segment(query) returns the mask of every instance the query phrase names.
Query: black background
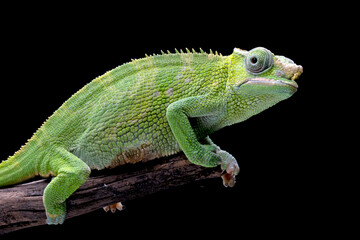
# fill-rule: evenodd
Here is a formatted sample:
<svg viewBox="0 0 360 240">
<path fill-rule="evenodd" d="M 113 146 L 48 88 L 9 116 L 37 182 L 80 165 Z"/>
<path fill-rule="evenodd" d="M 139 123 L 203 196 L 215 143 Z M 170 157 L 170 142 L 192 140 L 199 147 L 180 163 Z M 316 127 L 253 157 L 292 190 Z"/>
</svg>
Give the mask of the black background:
<svg viewBox="0 0 360 240">
<path fill-rule="evenodd" d="M 74 238 L 75 233 L 84 237 L 98 236 L 120 238 L 125 236 L 138 237 L 208 237 L 218 233 L 222 237 L 262 237 L 266 236 L 295 237 L 319 236 L 335 231 L 329 224 L 336 210 L 332 210 L 334 192 L 330 190 L 337 185 L 329 176 L 327 153 L 331 152 L 331 146 L 326 144 L 332 136 L 324 127 L 322 120 L 325 111 L 326 101 L 319 93 L 324 91 L 317 63 L 319 57 L 315 53 L 325 47 L 322 37 L 328 33 L 331 23 L 318 16 L 319 9 L 296 5 L 280 6 L 256 4 L 252 6 L 218 4 L 197 7 L 176 3 L 154 10 L 140 2 L 133 6 L 66 6 L 36 6 L 8 7 L 13 14 L 3 21 L 2 39 L 1 92 L 1 146 L 0 159 L 5 159 L 19 149 L 44 121 L 68 98 L 92 79 L 121 64 L 148 54 L 169 50 L 190 48 L 217 51 L 225 55 L 231 54 L 234 47 L 249 50 L 258 46 L 266 47 L 277 55 L 284 55 L 304 67 L 304 73 L 297 81 L 299 85 L 298 92 L 289 99 L 240 124 L 225 128 L 211 136 L 214 142 L 231 153 L 238 159 L 241 169 L 235 188 L 224 188 L 220 179 L 202 181 L 125 203 L 127 210 L 114 214 L 106 213 L 101 210 L 79 217 L 66 220 L 63 226 L 40 226 L 6 235 L 0 239 L 14 239 L 21 236 Z"/>
</svg>

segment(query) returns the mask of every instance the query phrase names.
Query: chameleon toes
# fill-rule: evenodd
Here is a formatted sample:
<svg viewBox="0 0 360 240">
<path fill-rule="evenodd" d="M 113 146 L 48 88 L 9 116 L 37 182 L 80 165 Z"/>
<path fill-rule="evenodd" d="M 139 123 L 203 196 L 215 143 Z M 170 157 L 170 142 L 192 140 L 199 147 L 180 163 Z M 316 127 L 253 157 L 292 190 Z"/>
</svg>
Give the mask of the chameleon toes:
<svg viewBox="0 0 360 240">
<path fill-rule="evenodd" d="M 110 210 L 113 214 L 114 212 L 115 214 L 116 210 L 121 211 L 125 209 L 125 208 L 124 204 L 123 206 L 121 202 L 117 202 L 117 203 L 107 206 L 103 207 L 104 211 L 107 212 Z"/>
<path fill-rule="evenodd" d="M 63 224 L 65 220 L 66 216 L 66 214 L 56 215 L 54 215 L 46 213 L 47 218 L 46 223 L 49 225 L 54 225 Z"/>
<path fill-rule="evenodd" d="M 231 174 L 227 173 L 226 173 L 221 176 L 221 177 L 223 181 L 223 185 L 226 187 L 234 187 L 236 182 L 235 180 L 235 176 Z"/>
</svg>

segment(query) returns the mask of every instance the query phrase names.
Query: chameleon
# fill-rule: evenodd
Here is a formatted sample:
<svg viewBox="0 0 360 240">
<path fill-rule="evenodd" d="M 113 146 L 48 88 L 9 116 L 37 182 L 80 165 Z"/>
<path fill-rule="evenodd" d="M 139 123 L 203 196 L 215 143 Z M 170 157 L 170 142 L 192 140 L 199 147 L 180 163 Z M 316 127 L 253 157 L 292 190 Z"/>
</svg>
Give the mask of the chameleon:
<svg viewBox="0 0 360 240">
<path fill-rule="evenodd" d="M 232 187 L 235 183 L 235 178 L 240 169 L 235 158 L 212 142 L 209 135 L 222 128 L 245 120 L 291 96 L 297 91 L 298 86 L 295 80 L 303 73 L 303 68 L 284 56 L 276 55 L 266 48 L 258 47 L 248 51 L 235 48 L 231 55 L 225 56 L 219 53 L 190 50 L 170 52 L 155 54 L 123 64 L 94 79 L 73 95 L 58 108 L 16 153 L 0 163 L 0 187 L 16 184 L 37 176 L 53 178 L 44 190 L 43 197 L 47 224 L 62 224 L 66 217 L 66 199 L 80 187 L 89 177 L 92 169 L 98 170 L 147 161 L 174 154 L 182 151 L 191 163 L 206 167 L 220 166 L 223 171 L 223 185 Z"/>
</svg>

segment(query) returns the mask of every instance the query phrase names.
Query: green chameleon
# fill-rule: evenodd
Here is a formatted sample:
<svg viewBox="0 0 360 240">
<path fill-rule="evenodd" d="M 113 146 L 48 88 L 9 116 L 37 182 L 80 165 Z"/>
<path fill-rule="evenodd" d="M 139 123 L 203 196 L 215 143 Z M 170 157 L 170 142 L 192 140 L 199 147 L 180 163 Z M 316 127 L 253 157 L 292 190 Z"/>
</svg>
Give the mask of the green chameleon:
<svg viewBox="0 0 360 240">
<path fill-rule="evenodd" d="M 224 127 L 243 121 L 256 114 L 289 97 L 296 92 L 298 86 L 295 81 L 302 72 L 302 67 L 285 57 L 275 55 L 265 48 L 260 47 L 247 51 L 235 48 L 232 54 L 227 56 L 212 52 L 178 51 L 149 56 L 122 65 L 93 80 L 70 98 L 45 122 L 19 151 L 0 164 L 0 187 L 18 183 L 36 176 L 46 177 L 53 176 L 52 180 L 44 190 L 43 200 L 48 224 L 63 224 L 66 214 L 66 199 L 87 180 L 92 169 L 110 168 L 125 164 L 151 160 L 183 151 L 190 162 L 206 167 L 214 167 L 220 165 L 224 171 L 223 180 L 225 186 L 233 186 L 239 167 L 234 157 L 214 144 L 209 137 L 210 134 Z"/>
</svg>

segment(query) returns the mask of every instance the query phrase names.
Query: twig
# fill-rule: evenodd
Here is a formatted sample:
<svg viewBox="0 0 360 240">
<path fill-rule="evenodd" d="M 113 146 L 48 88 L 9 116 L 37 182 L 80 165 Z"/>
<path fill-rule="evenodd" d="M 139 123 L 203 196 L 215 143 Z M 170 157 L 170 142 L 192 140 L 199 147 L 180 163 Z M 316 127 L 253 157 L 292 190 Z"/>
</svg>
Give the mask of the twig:
<svg viewBox="0 0 360 240">
<path fill-rule="evenodd" d="M 93 172 L 91 177 L 67 200 L 67 207 L 68 211 L 67 218 L 70 218 L 81 215 L 120 201 L 123 202 L 148 195 L 153 193 L 189 183 L 195 181 L 209 178 L 220 177 L 221 173 L 220 168 L 206 168 L 192 164 L 182 154 L 147 162 L 144 162 L 132 165 L 125 165 L 112 170 L 108 170 Z M 45 215 L 42 197 L 44 189 L 50 180 L 48 178 L 28 183 L 0 189 L 0 235 L 21 229 L 45 224 Z"/>
</svg>

